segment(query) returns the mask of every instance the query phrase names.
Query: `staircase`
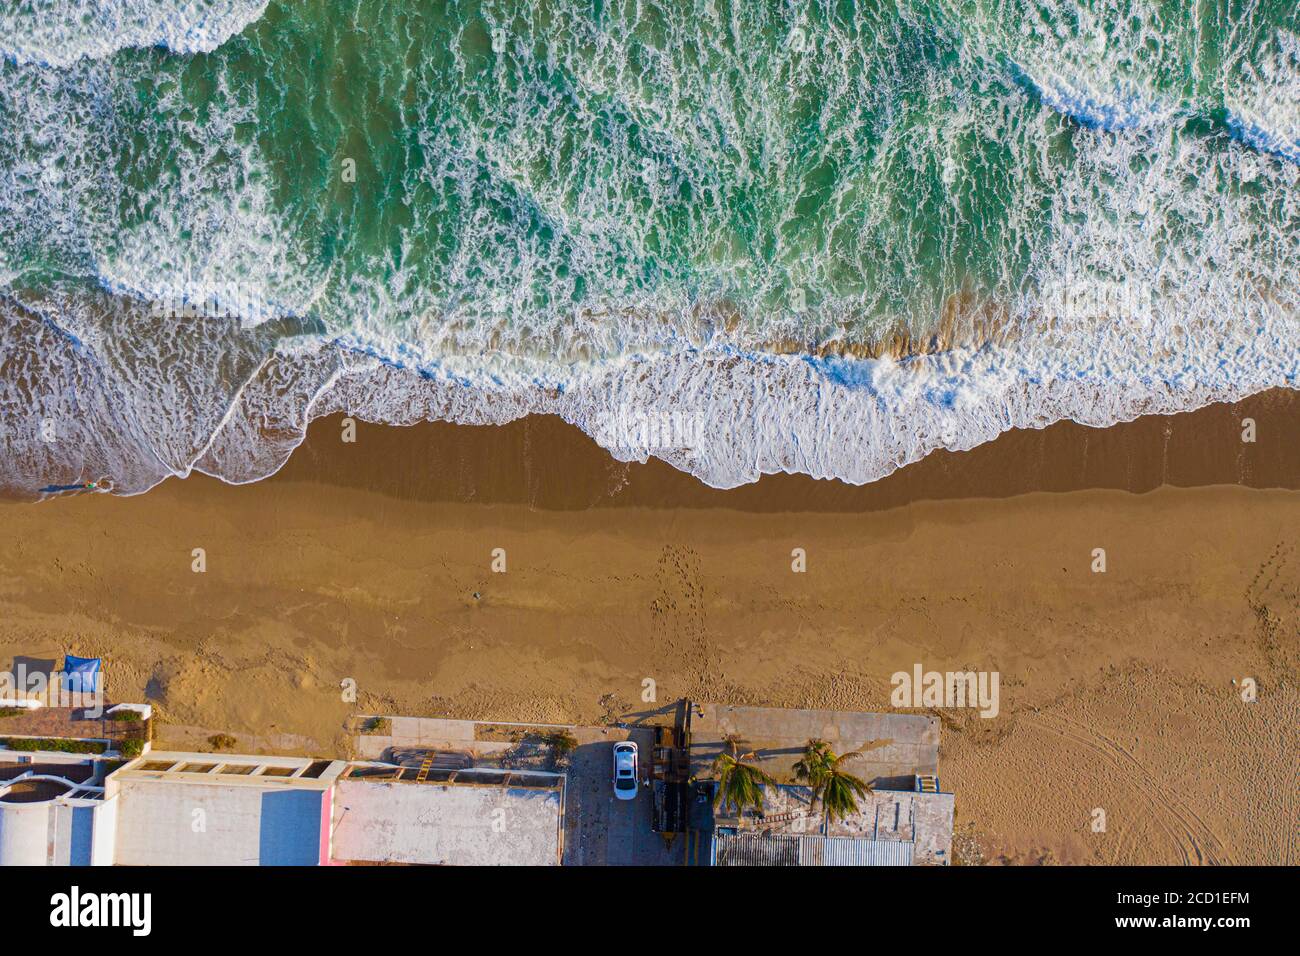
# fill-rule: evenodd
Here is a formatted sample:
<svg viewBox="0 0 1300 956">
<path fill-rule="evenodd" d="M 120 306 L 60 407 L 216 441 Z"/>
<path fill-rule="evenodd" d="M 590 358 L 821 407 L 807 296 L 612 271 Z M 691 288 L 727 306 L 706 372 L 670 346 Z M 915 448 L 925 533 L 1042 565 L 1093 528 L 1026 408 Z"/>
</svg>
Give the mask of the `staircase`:
<svg viewBox="0 0 1300 956">
<path fill-rule="evenodd" d="M 939 781 L 937 775 L 928 774 L 924 775 L 915 775 L 916 783 L 916 791 L 926 793 L 939 793 Z"/>
<path fill-rule="evenodd" d="M 436 752 L 430 752 L 423 760 L 419 768 L 416 778 L 416 783 L 424 783 L 427 779 L 434 762 Z"/>
<path fill-rule="evenodd" d="M 764 814 L 760 819 L 761 824 L 765 825 L 791 822 L 798 819 L 806 817 L 807 815 L 806 810 L 797 810 L 771 814 Z"/>
</svg>

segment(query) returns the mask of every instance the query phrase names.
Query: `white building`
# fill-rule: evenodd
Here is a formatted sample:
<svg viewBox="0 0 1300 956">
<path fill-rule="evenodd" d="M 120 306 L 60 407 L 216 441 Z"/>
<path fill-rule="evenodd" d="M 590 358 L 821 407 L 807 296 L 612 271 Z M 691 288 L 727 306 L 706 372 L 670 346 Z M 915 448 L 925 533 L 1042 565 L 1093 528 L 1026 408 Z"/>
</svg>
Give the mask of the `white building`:
<svg viewBox="0 0 1300 956">
<path fill-rule="evenodd" d="M 352 768 L 351 775 L 336 783 L 333 813 L 332 858 L 337 862 L 396 862 L 416 864 L 558 866 L 561 860 L 564 813 L 564 776 L 545 772 L 459 770 L 453 780 L 399 781 L 357 774 L 379 765 Z"/>
<path fill-rule="evenodd" d="M 316 865 L 328 860 L 328 833 L 333 781 L 346 766 L 343 762 L 291 757 L 244 756 L 156 751 L 129 764 L 109 776 L 105 791 L 118 805 L 113 862 L 119 865 Z"/>
<path fill-rule="evenodd" d="M 558 865 L 561 859 L 564 815 L 564 775 L 549 772 L 467 768 L 451 771 L 293 757 L 155 751 L 120 766 L 103 758 L 0 752 L 0 865 L 313 865 L 359 863 L 394 863 L 440 865 Z"/>
<path fill-rule="evenodd" d="M 103 865 L 112 863 L 112 836 L 115 830 L 116 802 L 105 799 L 103 788 L 86 782 L 87 777 L 73 770 L 85 764 L 69 763 L 65 767 L 58 764 L 4 764 L 4 779 L 0 779 L 0 866 L 19 865 Z"/>
</svg>

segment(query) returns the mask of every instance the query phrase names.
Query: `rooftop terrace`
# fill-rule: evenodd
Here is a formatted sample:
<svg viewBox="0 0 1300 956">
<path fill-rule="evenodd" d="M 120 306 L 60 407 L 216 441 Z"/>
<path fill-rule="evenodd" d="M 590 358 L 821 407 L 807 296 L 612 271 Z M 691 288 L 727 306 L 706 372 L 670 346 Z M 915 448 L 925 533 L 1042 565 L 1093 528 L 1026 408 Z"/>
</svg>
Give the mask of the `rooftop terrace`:
<svg viewBox="0 0 1300 956">
<path fill-rule="evenodd" d="M 119 719 L 116 714 L 109 713 L 110 706 L 102 705 L 88 707 L 45 707 L 15 712 L 16 708 L 0 708 L 0 712 L 8 715 L 0 717 L 0 737 L 106 741 L 111 749 L 118 750 L 124 742 L 134 739 L 149 740 L 151 718 Z"/>
<path fill-rule="evenodd" d="M 851 772 L 880 789 L 913 790 L 915 774 L 938 774 L 939 719 L 925 715 L 869 713 L 753 707 L 692 702 L 690 754 L 692 774 L 699 779 L 711 778 L 713 761 L 727 746 L 727 738 L 737 738 L 740 749 L 756 751 L 761 767 L 780 782 L 794 782 L 793 768 L 811 738 L 826 740 L 837 754 L 862 749 L 863 757 L 852 762 Z"/>
</svg>

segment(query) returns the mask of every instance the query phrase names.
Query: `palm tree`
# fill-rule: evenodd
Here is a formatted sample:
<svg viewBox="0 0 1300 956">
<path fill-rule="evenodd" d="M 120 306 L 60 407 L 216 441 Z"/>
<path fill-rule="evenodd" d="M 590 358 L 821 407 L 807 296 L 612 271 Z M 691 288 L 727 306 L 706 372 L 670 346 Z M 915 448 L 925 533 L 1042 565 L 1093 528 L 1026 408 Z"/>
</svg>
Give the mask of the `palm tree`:
<svg viewBox="0 0 1300 956">
<path fill-rule="evenodd" d="M 823 739 L 808 740 L 803 756 L 794 766 L 796 778 L 805 782 L 812 788 L 812 803 L 821 802 L 825 819 L 828 824 L 857 812 L 859 799 L 873 793 L 871 785 L 843 769 L 844 762 L 862 757 L 862 751 L 854 751 L 837 756 Z"/>
<path fill-rule="evenodd" d="M 830 753 L 829 746 L 826 741 L 819 739 L 810 739 L 806 744 L 804 754 L 794 765 L 793 769 L 797 779 L 810 785 L 815 792 L 819 790 L 830 763 Z"/>
<path fill-rule="evenodd" d="M 716 784 L 714 807 L 725 812 L 727 807 L 733 806 L 738 816 L 747 808 L 761 813 L 764 803 L 764 785 L 776 784 L 774 778 L 758 767 L 746 761 L 756 757 L 755 751 L 740 753 L 739 742 L 734 738 L 726 738 L 728 749 L 718 754 L 713 763 L 712 771 Z"/>
<path fill-rule="evenodd" d="M 820 795 L 827 823 L 832 823 L 837 817 L 843 819 L 858 812 L 858 800 L 873 793 L 871 785 L 865 781 L 841 768 L 841 763 L 849 759 L 860 757 L 862 752 L 854 751 L 838 757 L 832 761 L 821 791 Z"/>
</svg>

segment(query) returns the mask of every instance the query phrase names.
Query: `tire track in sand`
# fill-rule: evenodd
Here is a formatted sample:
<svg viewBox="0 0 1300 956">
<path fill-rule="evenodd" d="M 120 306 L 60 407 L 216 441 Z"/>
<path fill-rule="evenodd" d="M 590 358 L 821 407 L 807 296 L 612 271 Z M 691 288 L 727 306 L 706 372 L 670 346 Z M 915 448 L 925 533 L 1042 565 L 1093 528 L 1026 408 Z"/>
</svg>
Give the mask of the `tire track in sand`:
<svg viewBox="0 0 1300 956">
<path fill-rule="evenodd" d="M 1026 719 L 1029 725 L 1080 745 L 1100 755 L 1125 774 L 1136 775 L 1139 781 L 1128 785 L 1144 797 L 1152 809 L 1154 819 L 1176 844 L 1185 865 L 1232 865 L 1233 858 L 1221 841 L 1200 817 L 1167 788 L 1129 751 L 1113 739 L 1069 718 L 1059 715 L 1040 713 Z"/>
</svg>

